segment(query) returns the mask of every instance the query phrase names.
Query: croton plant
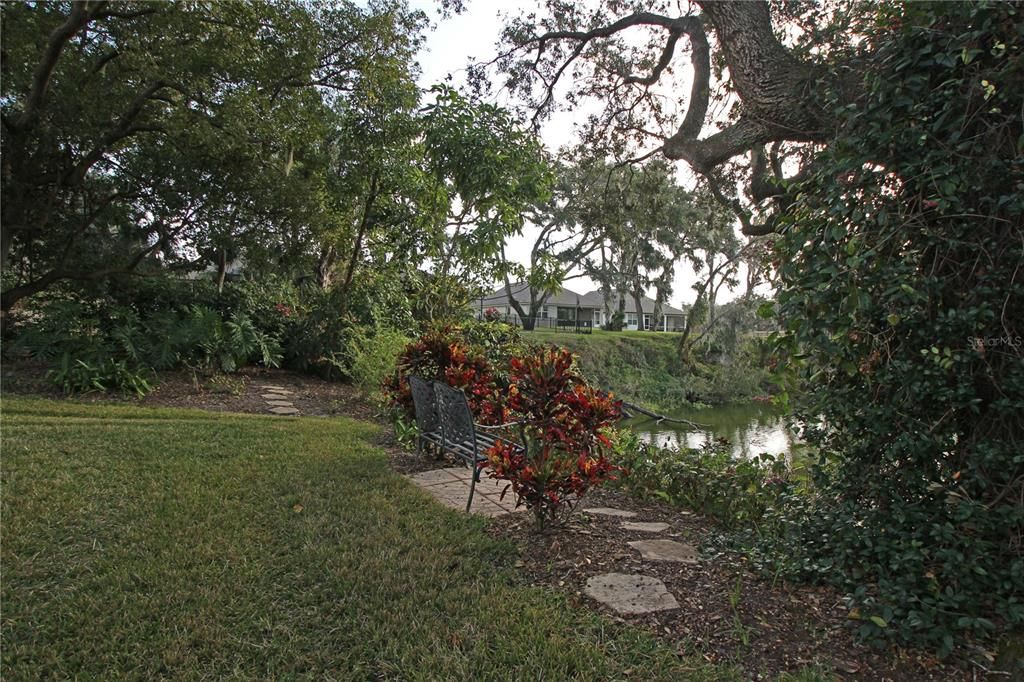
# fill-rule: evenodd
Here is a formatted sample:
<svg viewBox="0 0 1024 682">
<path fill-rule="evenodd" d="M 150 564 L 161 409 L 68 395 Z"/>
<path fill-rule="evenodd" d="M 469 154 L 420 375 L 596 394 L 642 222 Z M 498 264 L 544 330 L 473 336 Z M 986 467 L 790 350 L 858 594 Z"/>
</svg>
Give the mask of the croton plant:
<svg viewBox="0 0 1024 682">
<path fill-rule="evenodd" d="M 507 442 L 500 442 L 488 451 L 491 477 L 507 481 L 518 502 L 533 511 L 539 528 L 566 517 L 588 489 L 615 477 L 618 469 L 606 457 L 611 445 L 605 432 L 621 417 L 621 404 L 610 395 L 590 387 L 575 368 L 572 354 L 564 349 L 544 347 L 525 357 L 512 358 L 510 362 L 510 384 L 507 394 L 507 409 L 513 418 L 521 422 L 522 450 Z"/>
<path fill-rule="evenodd" d="M 472 347 L 452 327 L 431 330 L 407 346 L 399 361 L 398 370 L 384 388 L 395 407 L 413 417 L 413 404 L 407 377 L 414 374 L 429 380 L 441 381 L 465 391 L 476 422 L 487 425 L 516 422 L 520 438 L 499 442 L 487 452 L 491 477 L 509 481 L 503 495 L 511 491 L 518 505 L 524 505 L 534 512 L 539 528 L 566 517 L 590 487 L 614 478 L 619 471 L 606 457 L 611 445 L 606 433 L 621 416 L 621 402 L 589 385 L 577 370 L 571 352 L 555 347 L 535 347 L 519 357 L 510 357 L 508 367 L 494 367 L 479 350 Z"/>
<path fill-rule="evenodd" d="M 428 331 L 406 347 L 399 359 L 397 372 L 385 382 L 384 391 L 393 406 L 403 412 L 411 419 L 414 415 L 414 406 L 407 376 L 416 375 L 428 380 L 440 381 L 465 391 L 475 419 L 478 423 L 491 425 L 503 423 L 506 419 L 503 397 L 505 386 L 501 378 L 481 352 L 474 351 L 462 340 L 454 329 L 446 327 Z"/>
</svg>

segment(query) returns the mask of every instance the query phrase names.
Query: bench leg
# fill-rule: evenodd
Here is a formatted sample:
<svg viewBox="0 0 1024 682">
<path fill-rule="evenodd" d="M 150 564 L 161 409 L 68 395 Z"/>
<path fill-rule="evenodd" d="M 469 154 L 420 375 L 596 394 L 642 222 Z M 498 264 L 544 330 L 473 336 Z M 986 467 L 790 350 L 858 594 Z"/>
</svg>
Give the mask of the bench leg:
<svg viewBox="0 0 1024 682">
<path fill-rule="evenodd" d="M 475 485 L 479 480 L 483 468 L 484 462 L 478 462 L 473 465 L 471 465 L 473 470 L 472 475 L 470 493 L 466 508 L 466 512 L 469 513 L 475 490 Z"/>
<path fill-rule="evenodd" d="M 475 463 L 471 465 L 473 472 L 472 472 L 470 492 L 466 507 L 466 513 L 469 513 L 475 490 L 475 485 L 478 479 L 479 475 L 479 471 Z"/>
</svg>

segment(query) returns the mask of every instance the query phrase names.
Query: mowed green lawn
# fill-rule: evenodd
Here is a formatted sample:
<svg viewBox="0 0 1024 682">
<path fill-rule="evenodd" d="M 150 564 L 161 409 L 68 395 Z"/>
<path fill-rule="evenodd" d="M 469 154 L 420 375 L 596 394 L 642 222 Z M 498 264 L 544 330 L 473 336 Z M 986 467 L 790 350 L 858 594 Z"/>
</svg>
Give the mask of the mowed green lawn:
<svg viewBox="0 0 1024 682">
<path fill-rule="evenodd" d="M 645 634 L 569 604 L 559 595 L 519 583 L 512 547 L 485 534 L 485 520 L 446 510 L 388 468 L 385 455 L 367 443 L 375 426 L 345 419 L 283 418 L 5 398 L 2 405 L 2 678 L 8 680 L 52 678 L 295 679 L 734 679 L 736 672 L 683 659 Z"/>
</svg>

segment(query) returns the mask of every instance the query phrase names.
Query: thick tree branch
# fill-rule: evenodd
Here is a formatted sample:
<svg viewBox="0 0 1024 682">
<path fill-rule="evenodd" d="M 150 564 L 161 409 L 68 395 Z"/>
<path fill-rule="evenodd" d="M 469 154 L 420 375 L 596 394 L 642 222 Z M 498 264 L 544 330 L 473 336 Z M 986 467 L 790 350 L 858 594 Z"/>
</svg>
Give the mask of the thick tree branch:
<svg viewBox="0 0 1024 682">
<path fill-rule="evenodd" d="M 674 55 L 676 45 L 679 39 L 683 34 L 681 29 L 674 27 L 669 31 L 669 35 L 658 62 L 649 75 L 644 77 L 638 76 L 629 76 L 624 81 L 625 84 L 638 84 L 648 86 L 654 85 L 660 78 L 662 74 L 669 64 Z"/>
<path fill-rule="evenodd" d="M 134 120 L 140 116 L 146 104 L 155 98 L 156 93 L 168 86 L 166 82 L 158 81 L 150 85 L 133 100 L 128 109 L 120 118 L 115 128 L 105 135 L 97 145 L 89 152 L 71 169 L 66 173 L 63 179 L 63 184 L 68 187 L 75 187 L 81 183 L 89 169 L 99 161 L 112 145 L 120 140 L 140 132 L 152 132 L 160 129 L 154 126 L 133 125 Z"/>
<path fill-rule="evenodd" d="M 29 129 L 36 123 L 54 71 L 62 51 L 72 37 L 84 28 L 92 18 L 95 8 L 90 8 L 88 2 L 71 2 L 71 11 L 66 20 L 50 34 L 42 58 L 33 73 L 32 84 L 21 115 L 8 126 L 12 129 L 22 131 Z"/>
<path fill-rule="evenodd" d="M 543 102 L 538 107 L 534 120 L 547 108 L 553 98 L 554 90 L 568 66 L 580 56 L 588 44 L 597 39 L 608 38 L 629 28 L 640 26 L 660 27 L 669 30 L 669 36 L 658 62 L 651 73 L 646 76 L 628 76 L 623 83 L 650 86 L 657 82 L 672 59 L 678 39 L 684 34 L 690 37 L 693 54 L 693 62 L 697 75 L 694 80 L 688 112 L 683 125 L 689 130 L 695 127 L 698 134 L 707 110 L 710 63 L 707 41 L 700 18 L 688 16 L 673 18 L 649 12 L 637 12 L 609 24 L 586 31 L 552 31 L 525 41 L 524 46 L 536 45 L 537 53 L 534 69 L 538 74 L 537 65 L 548 43 L 561 40 L 569 40 L 578 43 L 570 55 L 557 69 L 553 78 L 545 81 L 546 92 Z"/>
</svg>

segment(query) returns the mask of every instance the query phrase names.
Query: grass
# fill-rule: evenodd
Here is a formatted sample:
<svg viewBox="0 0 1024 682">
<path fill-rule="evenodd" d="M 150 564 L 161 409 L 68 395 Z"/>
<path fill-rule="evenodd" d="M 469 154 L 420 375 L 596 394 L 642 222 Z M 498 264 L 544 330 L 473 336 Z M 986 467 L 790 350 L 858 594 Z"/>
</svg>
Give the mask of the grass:
<svg viewBox="0 0 1024 682">
<path fill-rule="evenodd" d="M 293 679 L 737 679 L 738 672 L 681 656 L 645 633 L 573 606 L 561 595 L 522 584 L 513 568 L 513 547 L 484 533 L 485 520 L 444 509 L 388 468 L 385 455 L 367 442 L 376 427 L 346 419 L 282 418 L 22 399 L 3 401 L 2 518 L 2 677 L 9 680 L 54 678 Z"/>
</svg>

